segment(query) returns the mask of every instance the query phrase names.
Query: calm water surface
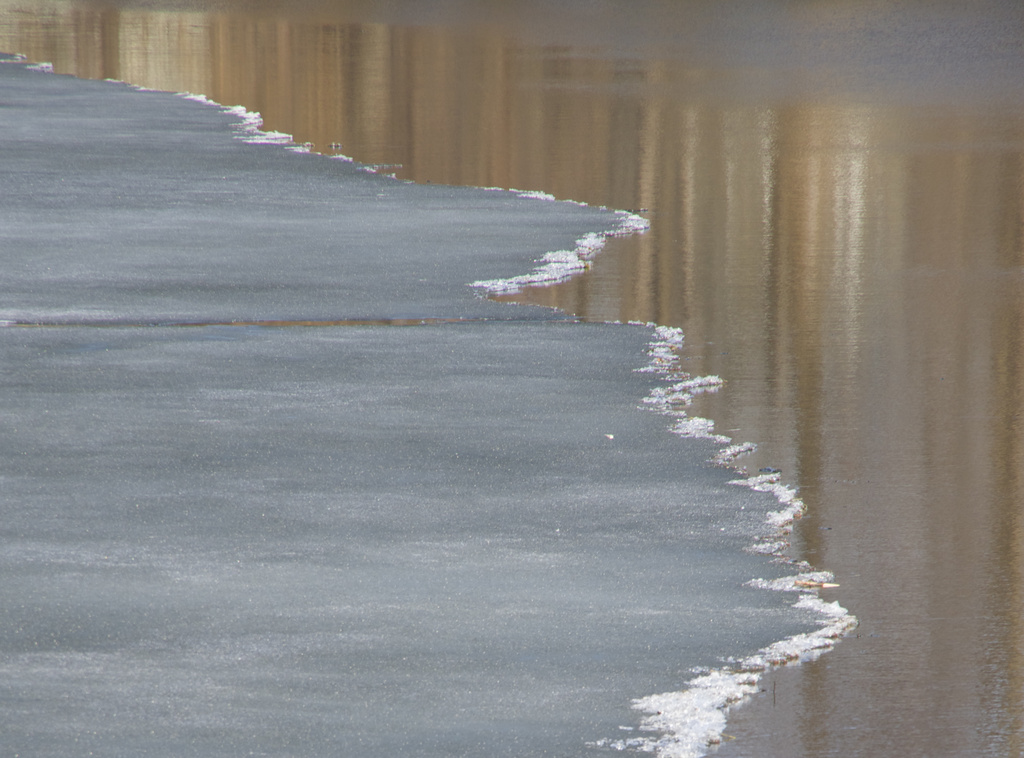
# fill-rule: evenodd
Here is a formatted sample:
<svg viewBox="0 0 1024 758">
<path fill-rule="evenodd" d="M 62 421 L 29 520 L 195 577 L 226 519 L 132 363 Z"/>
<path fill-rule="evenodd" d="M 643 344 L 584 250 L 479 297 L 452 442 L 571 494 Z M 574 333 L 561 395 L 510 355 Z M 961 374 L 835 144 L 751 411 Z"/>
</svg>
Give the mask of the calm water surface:
<svg viewBox="0 0 1024 758">
<path fill-rule="evenodd" d="M 718 373 L 728 385 L 693 409 L 730 437 L 760 445 L 741 465 L 779 467 L 809 507 L 792 543 L 792 556 L 834 571 L 842 587 L 831 592 L 862 621 L 857 634 L 819 661 L 780 672 L 764 696 L 734 714 L 720 755 L 1022 755 L 1024 745 L 1024 13 L 1016 3 L 763 2 L 505 3 L 234 3 L 32 3 L 0 1 L 0 48 L 54 64 L 56 71 L 196 93 L 263 113 L 265 126 L 417 181 L 513 187 L 644 213 L 653 222 L 649 234 L 611 244 L 587 274 L 563 285 L 521 293 L 513 299 L 556 306 L 590 319 L 648 320 L 684 328 L 693 374 Z"/>
</svg>

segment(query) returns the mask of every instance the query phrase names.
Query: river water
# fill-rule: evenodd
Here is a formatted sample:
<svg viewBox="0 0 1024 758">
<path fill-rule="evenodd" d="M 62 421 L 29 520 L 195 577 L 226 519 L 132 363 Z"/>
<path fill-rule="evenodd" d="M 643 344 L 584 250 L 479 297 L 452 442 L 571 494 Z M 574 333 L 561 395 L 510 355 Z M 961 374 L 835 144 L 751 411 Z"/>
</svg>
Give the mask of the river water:
<svg viewBox="0 0 1024 758">
<path fill-rule="evenodd" d="M 1024 747 L 1024 12 L 1015 3 L 773 2 L 667 2 L 401 3 L 20 3 L 0 3 L 0 47 L 81 77 L 121 79 L 150 88 L 195 92 L 263 114 L 265 129 L 284 132 L 324 153 L 341 153 L 416 182 L 512 187 L 639 213 L 652 222 L 646 235 L 611 241 L 588 272 L 566 283 L 501 297 L 554 306 L 588 320 L 646 320 L 683 329 L 686 370 L 725 379 L 723 391 L 698 397 L 692 413 L 714 420 L 716 433 L 759 446 L 736 465 L 782 469 L 782 481 L 797 488 L 808 510 L 792 537 L 791 557 L 834 572 L 840 587 L 827 591 L 861 620 L 856 633 L 819 660 L 776 672 L 759 698 L 732 713 L 720 755 L 1021 755 Z"/>
</svg>

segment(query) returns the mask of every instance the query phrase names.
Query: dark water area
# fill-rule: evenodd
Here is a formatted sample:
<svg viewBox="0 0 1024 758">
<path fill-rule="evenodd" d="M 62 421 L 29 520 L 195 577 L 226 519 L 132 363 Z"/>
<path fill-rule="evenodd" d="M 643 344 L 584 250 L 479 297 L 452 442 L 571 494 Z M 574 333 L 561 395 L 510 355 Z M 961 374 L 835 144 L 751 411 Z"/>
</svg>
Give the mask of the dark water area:
<svg viewBox="0 0 1024 758">
<path fill-rule="evenodd" d="M 349 155 L 416 182 L 518 188 L 641 213 L 652 222 L 648 234 L 610 242 L 587 273 L 558 286 L 530 289 L 501 299 L 554 306 L 588 321 L 639 320 L 680 327 L 686 336 L 682 365 L 694 375 L 719 375 L 726 387 L 696 399 L 692 413 L 714 420 L 717 433 L 759 445 L 739 466 L 778 468 L 808 506 L 790 545 L 791 557 L 834 572 L 840 587 L 828 592 L 861 620 L 857 633 L 821 659 L 777 672 L 762 696 L 732 712 L 720 755 L 1020 755 L 1024 749 L 1024 66 L 1024 10 L 1010 2 L 623 3 L 398 3 L 24 4 L 8 0 L 0 6 L 0 47 L 83 77 L 120 79 L 158 89 L 191 91 L 262 113 L 265 125 L 323 152 Z"/>
</svg>

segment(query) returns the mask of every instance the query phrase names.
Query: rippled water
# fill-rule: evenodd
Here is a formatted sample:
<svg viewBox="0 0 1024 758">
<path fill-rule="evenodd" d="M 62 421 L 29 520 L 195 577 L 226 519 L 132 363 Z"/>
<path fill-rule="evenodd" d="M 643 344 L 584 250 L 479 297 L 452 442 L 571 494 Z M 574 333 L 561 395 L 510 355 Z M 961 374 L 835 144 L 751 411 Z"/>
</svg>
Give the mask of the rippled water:
<svg viewBox="0 0 1024 758">
<path fill-rule="evenodd" d="M 529 3 L 397 3 L 210 4 L 191 11 L 166 5 L 26 4 L 0 3 L 0 46 L 81 76 L 122 79 L 153 88 L 192 91 L 263 113 L 265 128 L 286 132 L 324 152 L 340 152 L 417 181 L 512 187 L 640 212 L 652 221 L 648 235 L 612 242 L 588 273 L 563 285 L 527 291 L 510 299 L 554 305 L 589 319 L 647 320 L 683 328 L 693 374 L 720 374 L 727 387 L 699 400 L 695 412 L 713 419 L 719 432 L 760 446 L 742 465 L 779 467 L 810 508 L 795 536 L 792 555 L 835 572 L 841 586 L 833 595 L 861 619 L 860 632 L 826 657 L 779 676 L 772 693 L 736 714 L 721 754 L 819 755 L 1015 755 L 1024 750 L 1024 92 L 1024 14 L 1015 3 L 763 2 Z"/>
</svg>

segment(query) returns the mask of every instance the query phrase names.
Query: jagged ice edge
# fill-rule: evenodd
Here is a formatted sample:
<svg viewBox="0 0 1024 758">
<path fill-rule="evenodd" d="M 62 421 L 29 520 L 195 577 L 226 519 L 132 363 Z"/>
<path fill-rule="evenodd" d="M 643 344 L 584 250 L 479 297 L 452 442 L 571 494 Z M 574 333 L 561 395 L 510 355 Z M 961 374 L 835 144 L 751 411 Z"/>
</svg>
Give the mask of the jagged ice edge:
<svg viewBox="0 0 1024 758">
<path fill-rule="evenodd" d="M 539 265 L 530 273 L 503 279 L 482 280 L 471 282 L 470 286 L 482 291 L 484 295 L 514 295 L 531 286 L 548 286 L 563 282 L 588 269 L 608 238 L 626 236 L 645 232 L 649 227 L 649 221 L 638 215 L 628 211 L 617 210 L 617 224 L 610 230 L 598 233 L 588 233 L 576 241 L 574 249 L 549 252 L 536 261 Z M 555 197 L 547 193 L 511 189 L 518 197 L 556 201 Z M 498 188 L 483 188 L 493 190 Z"/>
<path fill-rule="evenodd" d="M 216 107 L 237 117 L 239 121 L 235 130 L 235 138 L 250 144 L 274 144 L 281 145 L 292 152 L 307 153 L 312 151 L 312 143 L 295 143 L 291 134 L 274 131 L 262 131 L 263 122 L 260 113 L 248 111 L 244 106 L 225 106 L 201 94 L 186 92 L 174 93 L 185 99 Z M 53 64 L 48 61 L 25 65 L 25 69 L 46 73 L 54 73 Z M 107 78 L 103 81 L 122 83 L 137 91 L 146 92 L 157 92 L 161 91 L 116 79 Z M 25 55 L 17 54 L 12 58 L 0 60 L 0 63 L 17 63 L 24 64 L 27 59 Z M 333 154 L 327 157 L 354 164 L 354 159 L 345 155 Z M 364 165 L 361 169 L 371 173 L 377 173 L 377 167 Z"/>
<path fill-rule="evenodd" d="M 636 370 L 641 373 L 654 373 L 675 381 L 668 387 L 655 387 L 647 398 L 643 399 L 644 406 L 656 412 L 668 416 L 674 420 L 670 430 L 681 437 L 707 439 L 720 444 L 725 444 L 731 441 L 728 437 L 715 434 L 713 420 L 688 415 L 684 409 L 691 405 L 695 396 L 705 393 L 716 392 L 724 385 L 724 381 L 716 375 L 693 377 L 679 369 L 678 349 L 682 347 L 684 339 L 682 329 L 648 324 L 654 327 L 654 337 L 648 347 L 649 365 Z"/>
<path fill-rule="evenodd" d="M 782 639 L 750 656 L 727 661 L 727 667 L 702 674 L 687 682 L 686 690 L 656 694 L 635 700 L 632 707 L 646 713 L 639 730 L 658 735 L 597 742 L 593 745 L 606 748 L 654 753 L 661 758 L 700 758 L 711 745 L 720 744 L 730 708 L 757 693 L 760 677 L 767 668 L 791 662 L 812 660 L 828 650 L 857 623 L 856 618 L 836 602 L 824 602 L 814 592 L 815 587 L 833 580 L 830 571 L 809 571 L 773 580 L 753 579 L 747 585 L 770 590 L 802 593 L 793 608 L 810 611 L 819 618 L 820 629 Z M 681 329 L 651 325 L 656 329 L 648 350 L 650 364 L 639 371 L 661 374 L 674 383 L 668 387 L 658 387 L 644 400 L 646 408 L 675 417 L 691 404 L 695 393 L 718 390 L 723 381 L 717 376 L 693 378 L 678 369 L 678 350 L 684 342 Z M 748 549 L 755 552 L 779 556 L 788 545 L 783 536 L 792 532 L 792 523 L 803 515 L 806 507 L 793 488 L 781 483 L 777 472 L 734 480 L 730 483 L 773 494 L 782 507 L 765 515 L 765 522 L 772 534 Z M 729 466 L 736 458 L 756 448 L 751 442 L 725 446 L 710 462 Z M 678 421 L 672 431 L 683 436 L 702 436 L 725 445 L 732 440 L 712 433 L 710 422 L 699 435 L 680 432 Z M 805 562 L 794 564 L 809 569 Z"/>
<path fill-rule="evenodd" d="M 27 63 L 28 59 L 24 54 L 18 53 L 11 53 L 10 57 L 0 58 L 0 64 L 19 64 L 23 66 L 25 70 L 47 73 L 54 73 L 54 67 L 52 62 L 40 62 L 32 64 Z"/>
<path fill-rule="evenodd" d="M 339 153 L 321 153 L 315 150 L 313 142 L 295 143 L 293 135 L 284 132 L 263 130 L 263 121 L 260 113 L 249 111 L 243 106 L 225 106 L 200 94 L 182 92 L 177 94 L 186 99 L 218 107 L 240 119 L 235 128 L 235 138 L 248 144 L 262 144 L 279 145 L 292 152 L 307 154 L 314 154 L 352 164 L 360 171 L 395 178 L 394 165 L 389 164 L 381 165 L 359 164 L 353 157 Z"/>
</svg>

